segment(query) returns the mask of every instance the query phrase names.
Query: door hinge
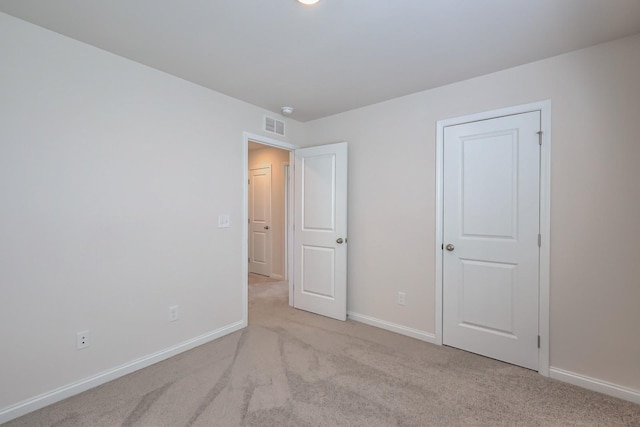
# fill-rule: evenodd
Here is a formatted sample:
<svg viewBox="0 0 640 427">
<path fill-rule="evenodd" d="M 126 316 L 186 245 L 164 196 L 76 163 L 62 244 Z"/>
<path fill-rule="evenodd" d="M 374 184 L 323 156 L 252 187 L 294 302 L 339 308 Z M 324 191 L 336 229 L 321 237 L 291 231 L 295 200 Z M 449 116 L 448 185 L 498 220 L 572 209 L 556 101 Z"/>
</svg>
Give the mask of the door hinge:
<svg viewBox="0 0 640 427">
<path fill-rule="evenodd" d="M 543 133 L 542 131 L 538 131 L 537 133 L 539 137 L 539 144 L 541 147 L 542 143 L 542 137 Z"/>
<path fill-rule="evenodd" d="M 539 334 L 537 337 L 537 347 L 540 348 L 541 339 Z"/>
<path fill-rule="evenodd" d="M 541 247 L 541 234 L 538 234 L 538 246 Z"/>
</svg>

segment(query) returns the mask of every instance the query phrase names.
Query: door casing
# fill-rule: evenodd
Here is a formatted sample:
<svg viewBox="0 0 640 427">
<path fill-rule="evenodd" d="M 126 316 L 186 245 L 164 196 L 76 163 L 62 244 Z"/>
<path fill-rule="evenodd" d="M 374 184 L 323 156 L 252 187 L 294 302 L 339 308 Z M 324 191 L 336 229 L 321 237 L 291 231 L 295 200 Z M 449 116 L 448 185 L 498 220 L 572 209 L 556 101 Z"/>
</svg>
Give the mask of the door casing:
<svg viewBox="0 0 640 427">
<path fill-rule="evenodd" d="M 540 338 L 539 361 L 539 373 L 544 376 L 549 376 L 549 311 L 550 283 L 549 279 L 550 255 L 550 211 L 551 135 L 551 101 L 547 100 L 443 120 L 437 121 L 436 148 L 436 196 L 435 265 L 436 273 L 435 282 L 436 322 L 435 340 L 437 344 L 442 345 L 443 341 L 443 240 L 443 231 L 444 219 L 443 215 L 444 197 L 443 187 L 444 183 L 444 131 L 446 127 L 472 122 L 534 111 L 540 111 L 542 132 L 541 136 L 540 183 L 540 229 L 541 239 L 539 273 L 539 330 Z"/>
</svg>

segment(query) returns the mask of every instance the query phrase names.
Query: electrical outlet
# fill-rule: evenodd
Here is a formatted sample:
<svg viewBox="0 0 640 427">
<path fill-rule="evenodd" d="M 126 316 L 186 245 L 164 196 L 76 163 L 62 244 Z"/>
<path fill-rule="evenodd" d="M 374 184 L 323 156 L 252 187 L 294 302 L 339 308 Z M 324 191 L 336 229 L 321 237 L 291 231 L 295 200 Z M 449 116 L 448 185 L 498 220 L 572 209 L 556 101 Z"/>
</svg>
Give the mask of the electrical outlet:
<svg viewBox="0 0 640 427">
<path fill-rule="evenodd" d="M 404 292 L 398 292 L 397 297 L 397 304 L 401 305 L 405 305 L 406 295 Z"/>
<path fill-rule="evenodd" d="M 229 214 L 223 214 L 218 216 L 218 228 L 226 228 L 230 227 L 230 218 Z"/>
<path fill-rule="evenodd" d="M 89 338 L 89 331 L 87 330 L 88 331 L 77 332 L 77 339 L 76 341 L 78 350 L 83 349 L 89 347 L 90 343 Z"/>
<path fill-rule="evenodd" d="M 169 306 L 169 320 L 170 322 L 174 322 L 178 320 L 179 316 L 179 311 L 178 313 L 179 305 Z"/>
</svg>

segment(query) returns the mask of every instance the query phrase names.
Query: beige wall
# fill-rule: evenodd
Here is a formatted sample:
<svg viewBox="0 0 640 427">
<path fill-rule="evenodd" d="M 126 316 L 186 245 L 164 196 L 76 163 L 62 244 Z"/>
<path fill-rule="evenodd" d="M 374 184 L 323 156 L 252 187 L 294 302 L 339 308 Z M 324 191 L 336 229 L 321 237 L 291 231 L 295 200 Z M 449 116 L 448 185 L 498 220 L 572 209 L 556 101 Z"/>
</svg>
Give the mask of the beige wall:
<svg viewBox="0 0 640 427">
<path fill-rule="evenodd" d="M 439 88 L 411 95 L 308 123 L 309 145 L 346 140 L 350 143 L 349 204 L 349 311 L 427 332 L 434 332 L 435 163 L 436 121 L 546 99 L 552 100 L 551 267 L 551 313 L 550 366 L 640 390 L 640 308 L 640 136 L 640 35 Z M 406 307 L 395 304 L 396 292 L 406 291 Z"/>
<path fill-rule="evenodd" d="M 195 339 L 214 335 L 243 321 L 243 190 L 244 186 L 243 131 L 260 134 L 264 110 L 0 13 L 0 272 L 0 424 L 4 410 L 20 402 L 94 376 Z M 91 331 L 91 347 L 80 351 L 75 348 L 76 331 Z M 291 141 L 303 140 L 302 125 L 285 118 Z M 218 229 L 217 215 L 230 214 L 231 228 Z M 179 305 L 180 321 L 168 322 L 170 305 Z"/>
<path fill-rule="evenodd" d="M 285 234 L 286 227 L 285 220 L 285 165 L 289 165 L 289 151 L 265 146 L 265 148 L 249 151 L 249 169 L 253 169 L 262 167 L 266 165 L 271 165 L 272 169 L 272 195 L 271 212 L 272 224 L 271 228 L 272 232 L 272 277 L 282 279 L 285 277 Z"/>
</svg>

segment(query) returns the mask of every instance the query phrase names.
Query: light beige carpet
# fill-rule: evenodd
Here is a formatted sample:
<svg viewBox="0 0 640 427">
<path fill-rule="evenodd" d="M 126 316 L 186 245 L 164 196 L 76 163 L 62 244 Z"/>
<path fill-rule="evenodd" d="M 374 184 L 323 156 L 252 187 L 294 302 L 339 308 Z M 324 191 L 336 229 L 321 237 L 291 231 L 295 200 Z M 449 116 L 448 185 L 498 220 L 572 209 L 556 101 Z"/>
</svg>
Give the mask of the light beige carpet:
<svg viewBox="0 0 640 427">
<path fill-rule="evenodd" d="M 287 307 L 287 288 L 283 282 L 272 282 L 253 277 L 250 287 L 250 327 L 233 334 L 13 421 L 8 426 L 390 426 L 506 425 L 537 426 L 595 425 L 604 426 L 630 425 L 640 426 L 640 406 L 545 378 L 531 371 L 454 349 L 425 343 L 351 321 L 340 322 Z"/>
<path fill-rule="evenodd" d="M 277 279 L 273 279 L 267 276 L 261 275 L 259 274 L 249 273 L 248 278 L 248 283 L 251 285 L 259 283 L 274 283 L 279 281 Z"/>
</svg>

